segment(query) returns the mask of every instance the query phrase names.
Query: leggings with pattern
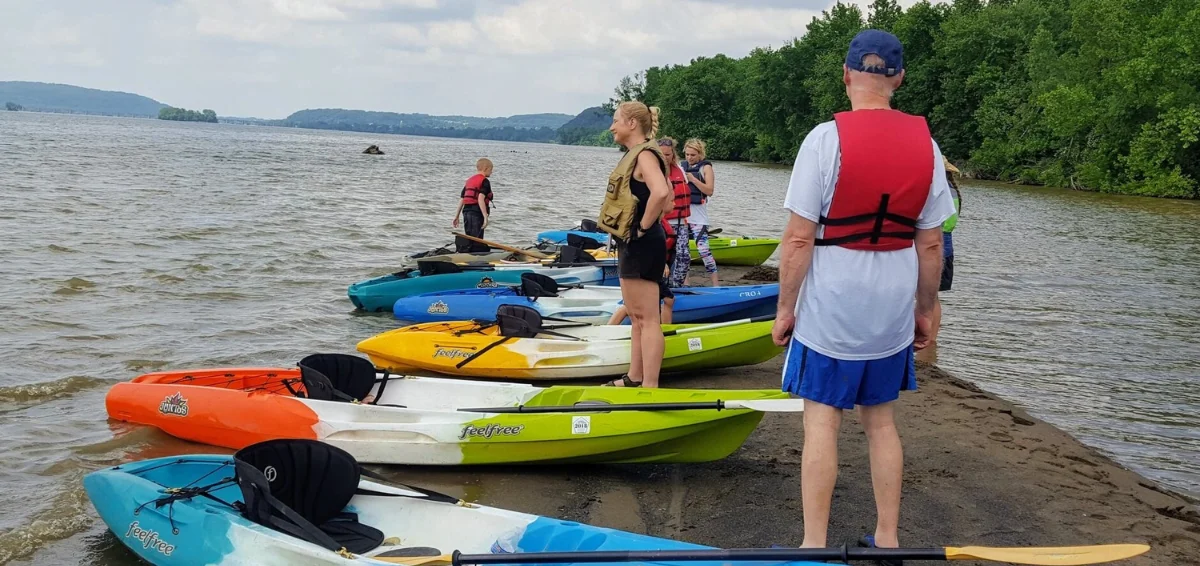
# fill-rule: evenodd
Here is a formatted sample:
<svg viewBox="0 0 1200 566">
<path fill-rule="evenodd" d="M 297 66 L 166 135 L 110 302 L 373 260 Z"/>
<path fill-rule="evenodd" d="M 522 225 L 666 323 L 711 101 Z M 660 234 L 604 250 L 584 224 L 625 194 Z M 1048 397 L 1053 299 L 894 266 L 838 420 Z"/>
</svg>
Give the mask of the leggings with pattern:
<svg viewBox="0 0 1200 566">
<path fill-rule="evenodd" d="M 673 263 L 671 266 L 668 284 L 671 288 L 685 286 L 690 266 L 689 235 L 689 226 L 685 223 L 672 224 L 676 234 L 675 250 Z"/>
<path fill-rule="evenodd" d="M 713 257 L 709 246 L 707 226 L 689 224 L 690 228 L 691 234 L 695 236 L 699 255 L 706 269 L 709 274 L 717 273 L 717 265 Z"/>
</svg>

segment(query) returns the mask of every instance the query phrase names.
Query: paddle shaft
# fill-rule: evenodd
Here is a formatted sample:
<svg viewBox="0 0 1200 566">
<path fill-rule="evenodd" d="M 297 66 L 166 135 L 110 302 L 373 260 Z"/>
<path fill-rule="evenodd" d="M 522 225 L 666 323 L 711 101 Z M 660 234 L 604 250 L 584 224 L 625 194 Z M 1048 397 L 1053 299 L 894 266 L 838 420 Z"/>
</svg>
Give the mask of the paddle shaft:
<svg viewBox="0 0 1200 566">
<path fill-rule="evenodd" d="M 718 323 L 708 324 L 687 328 L 677 329 L 664 332 L 663 336 L 671 336 L 702 331 L 729 326 L 751 323 L 762 322 L 775 319 L 776 315 L 772 314 L 750 318 Z"/>
<path fill-rule="evenodd" d="M 491 247 L 540 259 L 550 259 L 552 256 L 538 252 L 532 252 L 478 238 L 461 233 L 455 232 L 450 232 L 455 236 L 479 243 L 487 245 Z"/>
<path fill-rule="evenodd" d="M 918 549 L 891 549 L 850 547 L 811 549 L 778 548 L 766 549 L 702 549 L 678 551 L 590 551 L 463 555 L 458 549 L 448 555 L 412 557 L 378 557 L 381 561 L 418 566 L 518 563 L 580 563 L 646 561 L 836 561 L 847 563 L 852 560 L 981 560 L 1043 566 L 1074 566 L 1107 563 L 1134 557 L 1148 552 L 1151 546 L 1144 544 L 1110 544 L 1066 547 L 953 547 Z"/>
<path fill-rule="evenodd" d="M 451 555 L 451 563 L 456 566 L 468 564 L 480 565 L 521 563 L 536 564 L 561 563 L 640 562 L 703 561 L 810 561 L 835 560 L 846 562 L 853 560 L 948 560 L 945 549 L 905 549 L 859 548 L 844 546 L 840 548 L 801 549 L 776 548 L 768 549 L 705 549 L 674 551 L 607 551 L 585 552 L 552 552 L 470 555 L 462 554 L 456 551 Z"/>
<path fill-rule="evenodd" d="M 543 413 L 611 412 L 616 411 L 653 411 L 676 410 L 721 410 L 726 408 L 724 401 L 719 400 L 710 402 L 651 403 L 572 405 L 574 406 L 527 406 L 523 405 L 503 407 L 483 408 L 461 408 L 457 411 L 466 412 L 495 413 L 518 413 L 522 414 Z"/>
</svg>

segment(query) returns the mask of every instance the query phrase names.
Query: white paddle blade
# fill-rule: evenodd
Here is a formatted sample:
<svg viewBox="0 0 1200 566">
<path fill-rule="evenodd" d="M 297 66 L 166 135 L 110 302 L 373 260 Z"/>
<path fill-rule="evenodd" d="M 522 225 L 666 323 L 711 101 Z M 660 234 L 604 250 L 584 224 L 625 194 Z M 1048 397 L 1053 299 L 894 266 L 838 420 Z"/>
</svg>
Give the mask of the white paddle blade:
<svg viewBox="0 0 1200 566">
<path fill-rule="evenodd" d="M 763 412 L 803 412 L 804 408 L 804 399 L 765 399 L 763 400 L 737 400 L 725 401 L 724 404 L 727 409 L 748 409 Z"/>
</svg>

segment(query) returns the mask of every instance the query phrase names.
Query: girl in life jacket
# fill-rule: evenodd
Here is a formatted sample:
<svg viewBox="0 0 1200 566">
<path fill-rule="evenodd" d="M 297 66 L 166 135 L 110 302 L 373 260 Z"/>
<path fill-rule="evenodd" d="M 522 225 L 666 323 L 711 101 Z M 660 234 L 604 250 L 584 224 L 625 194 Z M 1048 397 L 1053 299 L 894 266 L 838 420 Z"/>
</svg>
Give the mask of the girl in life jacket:
<svg viewBox="0 0 1200 566">
<path fill-rule="evenodd" d="M 493 169 L 493 163 L 484 157 L 477 161 L 477 173 L 466 181 L 460 195 L 460 203 L 451 226 L 457 228 L 459 224 L 459 216 L 462 216 L 465 233 L 469 236 L 480 239 L 484 239 L 484 231 L 489 222 L 490 208 L 493 197 L 489 179 Z M 456 251 L 460 253 L 467 252 L 486 252 L 490 250 L 488 245 L 461 238 L 456 238 Z"/>
<path fill-rule="evenodd" d="M 673 245 L 673 252 L 669 258 L 670 275 L 668 281 L 669 287 L 680 287 L 685 285 L 690 265 L 689 234 L 688 220 L 691 213 L 691 190 L 686 180 L 684 170 L 680 167 L 676 151 L 676 143 L 674 139 L 667 137 L 658 140 L 658 145 L 666 160 L 670 173 L 668 179 L 673 189 L 673 207 L 665 214 L 664 221 L 674 233 L 668 235 L 668 239 Z"/>
<path fill-rule="evenodd" d="M 688 220 L 690 236 L 696 240 L 699 256 L 711 278 L 713 287 L 718 286 L 717 266 L 709 246 L 708 230 L 710 223 L 706 206 L 707 200 L 714 194 L 715 182 L 712 164 L 705 159 L 707 145 L 701 140 L 693 138 L 687 141 L 684 146 L 685 161 L 681 164 L 690 190 L 690 216 Z"/>
</svg>

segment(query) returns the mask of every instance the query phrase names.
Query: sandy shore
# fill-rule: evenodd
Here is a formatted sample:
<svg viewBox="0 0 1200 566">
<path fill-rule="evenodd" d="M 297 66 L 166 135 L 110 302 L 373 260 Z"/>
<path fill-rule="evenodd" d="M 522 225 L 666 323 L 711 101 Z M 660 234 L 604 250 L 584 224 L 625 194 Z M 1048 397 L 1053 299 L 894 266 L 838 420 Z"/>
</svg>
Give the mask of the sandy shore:
<svg viewBox="0 0 1200 566">
<path fill-rule="evenodd" d="M 1122 564 L 1152 565 L 1200 564 L 1200 516 L 1193 505 L 1077 442 L 1070 436 L 1001 400 L 928 364 L 919 364 L 919 391 L 903 394 L 898 406 L 899 426 L 905 449 L 901 542 L 906 546 L 1037 546 L 1143 542 L 1153 546 L 1149 554 Z M 591 466 L 457 470 L 424 469 L 417 473 L 392 470 L 398 480 L 411 479 L 482 503 L 725 548 L 799 544 L 802 537 L 799 473 L 804 437 L 800 415 L 768 414 L 740 451 L 719 462 L 689 465 Z M 865 438 L 855 414 L 848 414 L 843 426 L 840 470 L 830 531 L 830 544 L 852 543 L 874 527 L 874 511 Z M 687 388 L 774 388 L 779 386 L 782 356 L 758 366 L 664 379 L 664 386 Z M 747 271 L 724 269 L 722 274 L 733 282 Z"/>
</svg>

